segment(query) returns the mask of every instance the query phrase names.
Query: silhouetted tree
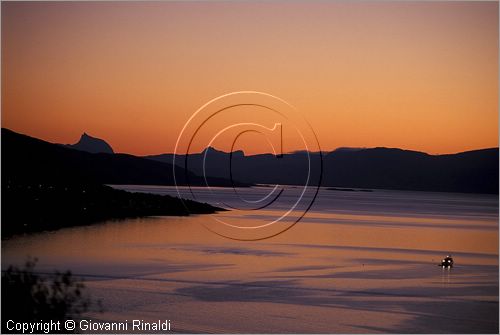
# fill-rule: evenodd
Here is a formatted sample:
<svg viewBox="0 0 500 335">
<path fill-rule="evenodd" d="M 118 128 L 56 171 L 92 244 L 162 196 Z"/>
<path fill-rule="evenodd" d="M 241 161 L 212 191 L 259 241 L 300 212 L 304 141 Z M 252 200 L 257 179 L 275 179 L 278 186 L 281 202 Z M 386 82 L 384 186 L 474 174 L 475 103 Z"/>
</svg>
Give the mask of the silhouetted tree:
<svg viewBox="0 0 500 335">
<path fill-rule="evenodd" d="M 56 322 L 76 318 L 82 313 L 88 310 L 90 303 L 90 298 L 84 294 L 84 284 L 74 279 L 70 271 L 67 271 L 63 273 L 57 272 L 50 276 L 43 276 L 35 272 L 37 258 L 33 259 L 28 259 L 23 269 L 11 265 L 7 270 L 2 273 L 2 333 L 13 332 L 6 329 L 6 323 L 9 319 L 15 322 L 28 322 L 47 321 L 52 320 Z M 62 333 L 68 331 L 61 329 Z"/>
</svg>

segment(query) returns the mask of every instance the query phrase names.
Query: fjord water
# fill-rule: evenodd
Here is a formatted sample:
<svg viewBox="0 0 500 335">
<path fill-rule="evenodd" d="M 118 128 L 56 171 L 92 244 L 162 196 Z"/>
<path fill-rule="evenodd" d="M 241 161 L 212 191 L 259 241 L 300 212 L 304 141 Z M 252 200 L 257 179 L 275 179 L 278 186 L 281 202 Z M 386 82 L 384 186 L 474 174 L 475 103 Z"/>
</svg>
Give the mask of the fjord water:
<svg viewBox="0 0 500 335">
<path fill-rule="evenodd" d="M 11 238 L 2 242 L 2 266 L 24 263 L 27 255 L 39 257 L 39 271 L 69 270 L 83 279 L 93 298 L 101 300 L 105 312 L 90 311 L 84 317 L 95 321 L 170 320 L 174 331 L 186 332 L 303 333 L 361 333 L 388 332 L 439 333 L 444 332 L 489 333 L 498 331 L 498 195 L 457 194 L 377 190 L 370 192 L 341 191 L 322 189 L 310 210 L 295 226 L 280 235 L 262 241 L 237 241 L 218 236 L 205 228 L 207 221 L 216 218 L 237 222 L 243 226 L 259 226 L 269 221 L 293 202 L 299 190 L 291 188 L 284 193 L 283 201 L 260 210 L 231 210 L 212 215 L 195 215 L 187 217 L 156 217 L 109 221 L 99 224 Z M 235 190 L 220 188 L 210 190 L 197 188 L 198 200 L 215 203 L 231 203 Z M 133 186 L 116 186 L 125 190 L 176 195 L 174 187 Z M 269 192 L 270 187 L 238 188 L 238 193 L 251 201 Z M 450 270 L 436 266 L 447 253 L 452 253 L 456 265 Z M 301 214 L 299 207 L 289 220 Z"/>
</svg>

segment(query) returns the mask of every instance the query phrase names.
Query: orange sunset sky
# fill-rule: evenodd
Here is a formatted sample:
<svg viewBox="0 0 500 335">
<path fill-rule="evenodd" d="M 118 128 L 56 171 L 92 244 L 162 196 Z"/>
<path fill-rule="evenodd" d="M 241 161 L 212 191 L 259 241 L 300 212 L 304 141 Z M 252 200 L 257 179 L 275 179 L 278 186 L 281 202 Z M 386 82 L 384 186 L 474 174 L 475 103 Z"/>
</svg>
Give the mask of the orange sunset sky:
<svg viewBox="0 0 500 335">
<path fill-rule="evenodd" d="M 498 146 L 498 2 L 248 2 L 52 2 L 1 2 L 2 52 L 2 127 L 56 143 L 75 143 L 83 131 L 108 141 L 116 151 L 141 155 L 173 152 L 176 139 L 184 124 L 200 106 L 221 94 L 243 90 L 253 90 L 273 94 L 293 104 L 308 121 L 316 133 L 322 150 L 332 150 L 340 146 L 369 147 L 378 146 L 397 147 L 434 153 L 448 153 Z M 238 145 L 248 154 L 270 151 L 261 140 L 247 140 Z M 290 144 L 285 151 L 304 149 Z"/>
</svg>

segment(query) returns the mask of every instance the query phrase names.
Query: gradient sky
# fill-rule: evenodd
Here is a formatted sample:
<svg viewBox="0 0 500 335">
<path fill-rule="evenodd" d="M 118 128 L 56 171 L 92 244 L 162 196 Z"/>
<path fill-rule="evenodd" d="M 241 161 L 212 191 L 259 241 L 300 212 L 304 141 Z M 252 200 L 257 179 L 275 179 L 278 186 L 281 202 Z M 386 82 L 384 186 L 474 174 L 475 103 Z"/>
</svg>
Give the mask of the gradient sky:
<svg viewBox="0 0 500 335">
<path fill-rule="evenodd" d="M 435 153 L 448 153 L 498 146 L 498 2 L 186 2 L 122 3 L 118 2 L 54 3 L 2 2 L 2 126 L 52 142 L 75 143 L 83 131 L 108 141 L 116 151 L 137 154 L 152 154 L 173 151 L 177 136 L 192 113 L 205 103 L 221 94 L 243 90 L 262 91 L 281 97 L 296 107 L 309 122 L 317 134 L 322 150 L 331 150 L 341 146 L 371 147 L 376 146 L 397 147 Z M 269 151 L 262 140 L 246 140 L 238 145 L 247 153 Z M 302 148 L 291 145 L 286 151 Z"/>
</svg>

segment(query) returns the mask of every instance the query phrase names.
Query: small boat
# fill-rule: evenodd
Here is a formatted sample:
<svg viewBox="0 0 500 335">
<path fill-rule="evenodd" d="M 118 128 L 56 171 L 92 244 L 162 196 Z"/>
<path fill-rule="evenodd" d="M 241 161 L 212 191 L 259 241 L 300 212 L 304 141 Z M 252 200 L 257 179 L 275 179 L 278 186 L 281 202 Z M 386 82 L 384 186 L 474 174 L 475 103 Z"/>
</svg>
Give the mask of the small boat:
<svg viewBox="0 0 500 335">
<path fill-rule="evenodd" d="M 453 267 L 454 262 L 452 257 L 450 256 L 452 255 L 448 255 L 442 260 L 440 266 L 442 266 L 444 268 L 449 268 Z"/>
</svg>

